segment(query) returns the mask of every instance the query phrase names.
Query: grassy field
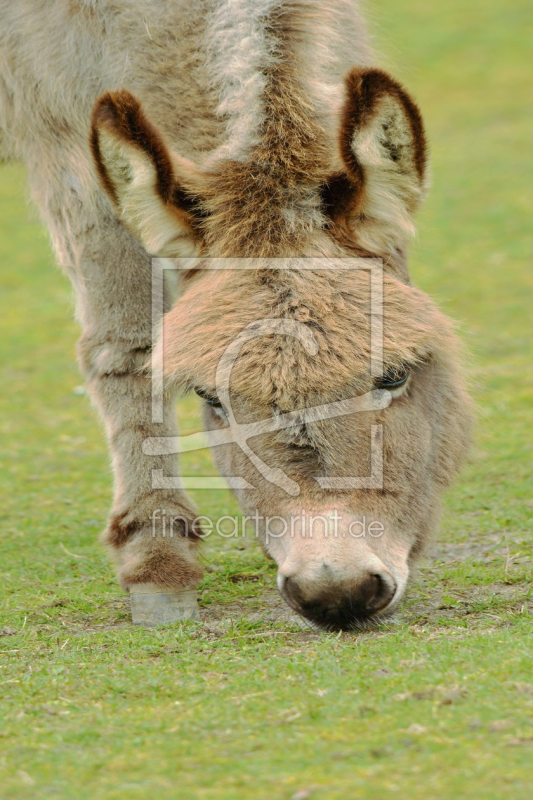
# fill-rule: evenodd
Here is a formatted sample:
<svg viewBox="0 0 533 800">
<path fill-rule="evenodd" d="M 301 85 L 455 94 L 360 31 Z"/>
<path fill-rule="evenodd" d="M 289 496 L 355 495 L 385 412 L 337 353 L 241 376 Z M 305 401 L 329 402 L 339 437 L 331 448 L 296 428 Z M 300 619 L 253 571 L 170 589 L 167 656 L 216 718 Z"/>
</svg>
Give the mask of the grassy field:
<svg viewBox="0 0 533 800">
<path fill-rule="evenodd" d="M 409 800 L 531 798 L 533 790 L 533 618 L 531 538 L 533 511 L 532 193 L 533 77 L 530 69 L 533 11 L 530 0 L 403 0 L 375 0 L 371 17 L 384 62 L 411 88 L 425 112 L 432 148 L 434 190 L 420 218 L 420 234 L 411 258 L 413 278 L 458 320 L 471 355 L 472 390 L 480 409 L 476 448 L 461 478 L 446 499 L 446 510 L 433 558 L 424 561 L 399 618 L 375 633 L 323 635 L 298 629 L 275 596 L 275 572 L 253 541 L 207 540 L 203 559 L 210 568 L 200 592 L 205 623 L 144 630 L 130 626 L 127 603 L 96 540 L 110 504 L 111 475 L 103 436 L 75 365 L 71 289 L 54 265 L 44 231 L 26 207 L 23 169 L 16 164 L 0 168 L 1 357 L 0 552 L 0 795 L 5 798 L 237 800 L 346 800 L 395 796 Z M 235 502 L 228 491 L 194 493 L 204 514 L 236 513 Z M 198 421 L 196 403 L 188 398 L 178 408 L 184 429 L 193 429 Z M 203 453 L 187 469 L 206 468 Z"/>
</svg>

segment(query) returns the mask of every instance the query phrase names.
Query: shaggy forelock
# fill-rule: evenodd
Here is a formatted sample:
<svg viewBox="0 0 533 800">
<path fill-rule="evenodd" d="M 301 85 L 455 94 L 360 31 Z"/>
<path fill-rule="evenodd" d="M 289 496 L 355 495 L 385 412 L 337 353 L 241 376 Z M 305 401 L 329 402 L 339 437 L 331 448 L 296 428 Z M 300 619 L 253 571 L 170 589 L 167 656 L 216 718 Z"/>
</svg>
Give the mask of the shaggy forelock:
<svg viewBox="0 0 533 800">
<path fill-rule="evenodd" d="M 370 302 L 368 272 L 341 270 L 334 272 L 288 270 L 283 272 L 269 270 L 262 273 L 231 271 L 214 276 L 209 272 L 209 290 L 201 277 L 188 291 L 184 303 L 178 303 L 165 321 L 165 373 L 169 382 L 214 389 L 217 364 L 227 348 L 247 326 L 264 319 L 292 319 L 307 326 L 319 348 L 316 355 L 309 354 L 294 336 L 277 334 L 256 337 L 244 345 L 231 373 L 231 391 L 258 407 L 273 406 L 282 411 L 341 399 L 368 391 L 372 386 L 370 371 Z M 455 349 L 455 339 L 450 324 L 422 292 L 385 275 L 383 359 L 385 367 L 398 367 L 405 363 L 416 365 L 428 360 L 449 361 Z"/>
</svg>

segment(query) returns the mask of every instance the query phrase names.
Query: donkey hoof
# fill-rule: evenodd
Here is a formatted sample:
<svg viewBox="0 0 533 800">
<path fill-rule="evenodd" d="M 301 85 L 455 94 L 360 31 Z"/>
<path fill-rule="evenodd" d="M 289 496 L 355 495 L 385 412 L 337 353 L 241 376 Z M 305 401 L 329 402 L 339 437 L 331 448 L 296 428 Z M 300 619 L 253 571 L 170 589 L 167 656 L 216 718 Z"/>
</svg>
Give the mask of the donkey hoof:
<svg viewBox="0 0 533 800">
<path fill-rule="evenodd" d="M 133 624 L 148 627 L 153 627 L 164 624 L 168 624 L 186 620 L 200 621 L 196 590 L 187 590 L 179 592 L 171 589 L 157 586 L 153 584 L 136 584 L 129 588 L 132 619 Z"/>
</svg>

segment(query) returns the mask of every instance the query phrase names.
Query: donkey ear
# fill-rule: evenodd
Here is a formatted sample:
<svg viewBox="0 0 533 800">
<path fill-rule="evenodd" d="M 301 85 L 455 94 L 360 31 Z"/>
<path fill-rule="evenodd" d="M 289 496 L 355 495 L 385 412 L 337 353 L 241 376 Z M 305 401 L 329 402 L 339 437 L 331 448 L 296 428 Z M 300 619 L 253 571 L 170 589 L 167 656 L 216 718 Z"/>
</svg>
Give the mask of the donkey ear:
<svg viewBox="0 0 533 800">
<path fill-rule="evenodd" d="M 395 80 L 381 70 L 365 70 L 355 69 L 346 77 L 347 97 L 343 110 L 341 128 L 341 152 L 346 172 L 344 179 L 337 178 L 337 185 L 348 187 L 349 200 L 344 196 L 338 205 L 358 243 L 370 252 L 382 255 L 403 251 L 407 238 L 414 233 L 413 215 L 424 193 L 426 169 L 426 141 L 421 113 L 413 100 Z"/>
<path fill-rule="evenodd" d="M 200 215 L 198 201 L 194 194 L 185 188 L 194 176 L 195 168 L 191 162 L 171 154 L 157 129 L 146 118 L 138 101 L 126 89 L 104 94 L 97 102 L 93 111 L 91 127 L 91 149 L 100 179 L 120 218 L 137 237 L 148 252 L 169 257 L 189 257 L 197 254 L 200 246 Z"/>
</svg>

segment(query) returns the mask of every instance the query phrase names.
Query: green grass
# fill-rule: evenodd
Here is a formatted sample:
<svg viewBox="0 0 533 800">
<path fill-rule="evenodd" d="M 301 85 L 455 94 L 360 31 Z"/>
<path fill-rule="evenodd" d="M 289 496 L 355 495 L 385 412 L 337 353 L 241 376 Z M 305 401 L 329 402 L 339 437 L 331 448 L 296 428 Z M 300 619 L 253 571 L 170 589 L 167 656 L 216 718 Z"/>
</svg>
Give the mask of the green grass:
<svg viewBox="0 0 533 800">
<path fill-rule="evenodd" d="M 531 155 L 533 91 L 530 68 L 533 10 L 529 0 L 380 1 L 372 4 L 372 22 L 387 65 L 413 90 L 424 111 L 432 144 L 434 189 L 419 219 L 420 234 L 411 259 L 414 280 L 458 320 L 471 354 L 472 389 L 479 407 L 478 441 L 465 471 L 448 497 L 435 557 L 424 562 L 398 620 L 372 633 L 325 635 L 300 630 L 283 613 L 274 591 L 275 572 L 253 541 L 207 540 L 204 560 L 212 566 L 200 591 L 205 622 L 145 631 L 129 625 L 127 603 L 96 540 L 110 504 L 111 474 L 102 431 L 86 396 L 72 392 L 82 381 L 75 364 L 71 289 L 54 265 L 44 231 L 26 207 L 23 168 L 9 165 L 0 169 L 1 357 L 0 554 L 3 575 L 0 590 L 0 793 L 4 798 L 142 799 L 275 800 L 311 796 L 317 800 L 453 798 L 530 799 L 533 780 L 533 717 L 531 561 L 533 408 L 532 360 L 533 212 Z M 195 492 L 203 514 L 236 513 L 230 493 Z M 198 414 L 193 399 L 185 399 L 179 409 L 184 429 L 194 429 Z M 188 459 L 189 471 L 207 466 L 204 453 Z"/>
</svg>

